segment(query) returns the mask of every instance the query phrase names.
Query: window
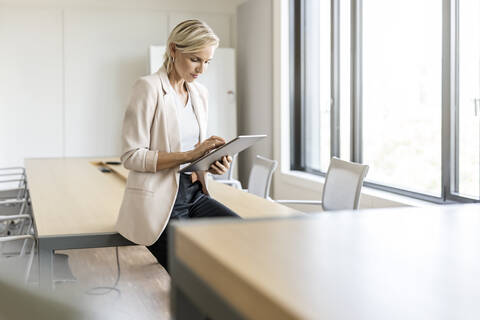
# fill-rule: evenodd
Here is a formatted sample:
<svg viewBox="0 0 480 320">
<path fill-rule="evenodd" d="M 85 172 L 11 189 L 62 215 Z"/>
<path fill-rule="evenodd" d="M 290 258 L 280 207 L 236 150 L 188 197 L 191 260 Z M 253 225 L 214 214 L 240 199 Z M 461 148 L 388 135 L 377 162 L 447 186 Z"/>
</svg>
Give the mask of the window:
<svg viewBox="0 0 480 320">
<path fill-rule="evenodd" d="M 363 143 L 362 148 L 363 162 L 369 164 L 369 181 L 437 196 L 441 196 L 441 120 L 442 104 L 441 97 L 442 40 L 441 35 L 442 2 L 437 0 L 407 0 L 399 1 L 369 0 L 363 2 L 362 19 L 362 101 L 363 121 L 362 125 Z"/>
<path fill-rule="evenodd" d="M 480 2 L 476 0 L 414 0 L 396 1 L 374 0 L 335 0 L 327 1 L 305 0 L 292 0 L 291 52 L 294 57 L 291 64 L 293 98 L 291 102 L 292 114 L 292 168 L 322 175 L 326 172 L 331 155 L 368 164 L 370 168 L 366 185 L 435 202 L 454 200 L 469 202 L 479 199 L 480 191 Z"/>
<path fill-rule="evenodd" d="M 458 176 L 455 189 L 459 194 L 478 199 L 480 194 L 479 186 L 480 184 L 480 176 L 479 172 L 480 164 L 480 128 L 479 124 L 480 114 L 480 1 L 476 0 L 461 0 L 458 4 L 459 19 L 458 24 L 458 106 L 458 153 L 459 157 Z"/>
<path fill-rule="evenodd" d="M 305 77 L 305 145 L 310 147 L 306 148 L 306 167 L 314 171 L 325 171 L 329 164 L 330 154 L 330 76 L 331 72 L 330 67 L 331 62 L 330 55 L 330 50 L 321 49 L 330 47 L 330 1 L 307 1 L 305 4 L 305 30 L 310 30 L 313 32 L 305 32 L 304 38 L 305 44 L 305 54 L 304 59 L 306 67 L 304 71 Z"/>
</svg>

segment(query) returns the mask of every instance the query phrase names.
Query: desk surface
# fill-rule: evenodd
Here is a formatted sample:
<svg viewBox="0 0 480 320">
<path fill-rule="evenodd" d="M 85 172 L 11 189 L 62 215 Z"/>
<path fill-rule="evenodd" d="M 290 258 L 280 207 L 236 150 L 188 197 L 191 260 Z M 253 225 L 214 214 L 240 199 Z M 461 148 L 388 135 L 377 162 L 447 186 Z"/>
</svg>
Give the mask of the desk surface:
<svg viewBox="0 0 480 320">
<path fill-rule="evenodd" d="M 174 224 L 175 257 L 245 318 L 258 319 L 480 319 L 480 205 L 465 205 L 446 207 L 372 210 L 358 213 L 325 213 L 312 217 L 261 220 L 223 221 L 208 224 L 201 222 L 182 222 Z"/>
<path fill-rule="evenodd" d="M 103 173 L 98 169 L 98 165 L 105 161 L 117 159 L 56 158 L 58 159 L 26 159 L 25 163 L 38 237 L 46 237 L 60 235 L 99 234 L 116 232 L 115 226 L 125 186 L 125 181 L 128 171 L 121 166 L 109 166 L 117 173 Z M 213 198 L 223 203 L 245 218 L 272 216 L 287 216 L 300 213 L 283 205 L 277 204 L 222 184 L 212 181 L 208 184 Z"/>
</svg>

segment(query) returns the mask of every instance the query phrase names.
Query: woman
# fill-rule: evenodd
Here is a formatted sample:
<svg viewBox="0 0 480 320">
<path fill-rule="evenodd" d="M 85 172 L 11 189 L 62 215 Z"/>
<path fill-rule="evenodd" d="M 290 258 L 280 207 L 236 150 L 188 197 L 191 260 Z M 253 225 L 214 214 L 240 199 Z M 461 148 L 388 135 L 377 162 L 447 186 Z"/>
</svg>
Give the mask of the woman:
<svg viewBox="0 0 480 320">
<path fill-rule="evenodd" d="M 212 59 L 219 40 L 208 25 L 198 20 L 187 20 L 176 26 L 168 38 L 163 67 L 156 73 L 139 79 L 134 86 L 132 96 L 125 115 L 122 132 L 123 144 L 122 164 L 130 170 L 117 224 L 117 230 L 125 237 L 135 243 L 147 246 L 150 251 L 167 270 L 167 225 L 170 220 L 206 217 L 237 216 L 234 212 L 208 196 L 206 172 L 197 172 L 190 174 L 177 173 L 183 166 L 225 143 L 224 139 L 216 136 L 205 139 L 207 120 L 207 91 L 202 85 L 195 83 L 195 79 L 204 72 Z M 211 165 L 209 172 L 213 174 L 224 174 L 228 169 L 232 160 L 229 155 Z"/>
</svg>

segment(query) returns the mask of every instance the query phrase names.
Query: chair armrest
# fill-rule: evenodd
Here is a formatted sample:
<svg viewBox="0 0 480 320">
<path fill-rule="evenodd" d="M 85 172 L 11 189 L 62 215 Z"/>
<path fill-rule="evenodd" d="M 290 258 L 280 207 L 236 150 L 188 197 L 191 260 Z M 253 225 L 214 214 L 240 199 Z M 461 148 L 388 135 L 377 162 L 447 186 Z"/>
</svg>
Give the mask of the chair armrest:
<svg viewBox="0 0 480 320">
<path fill-rule="evenodd" d="M 24 187 L 16 187 L 16 188 L 0 189 L 0 196 L 2 193 L 13 192 L 19 192 L 24 191 L 27 189 Z"/>
<path fill-rule="evenodd" d="M 0 216 L 0 222 L 8 221 L 12 220 L 27 219 L 31 219 L 31 216 L 26 214 L 20 214 L 18 215 Z"/>
<path fill-rule="evenodd" d="M 14 176 L 18 176 L 22 178 L 20 179 L 24 179 L 25 177 L 26 176 L 22 173 L 0 173 L 0 177 Z"/>
<path fill-rule="evenodd" d="M 2 167 L 4 168 L 0 168 L 0 171 L 16 170 L 19 170 L 23 173 L 21 174 L 25 173 L 25 168 L 23 167 Z"/>
<path fill-rule="evenodd" d="M 238 180 L 215 180 L 213 181 L 217 182 L 233 186 L 234 187 L 241 190 L 242 189 L 241 184 Z"/>
<path fill-rule="evenodd" d="M 322 203 L 322 201 L 314 200 L 273 200 L 276 202 L 282 204 L 297 204 L 314 205 L 321 205 Z"/>
<path fill-rule="evenodd" d="M 14 179 L 0 180 L 0 183 L 4 183 L 19 182 L 24 182 L 25 180 L 25 178 L 20 178 L 22 179 Z"/>
<path fill-rule="evenodd" d="M 14 236 L 8 236 L 0 237 L 0 242 L 4 242 L 20 240 L 26 240 L 30 239 L 34 241 L 36 240 L 34 236 L 32 235 L 18 235 Z"/>
<path fill-rule="evenodd" d="M 0 200 L 0 205 L 6 205 L 21 204 L 26 202 L 26 199 L 8 199 L 6 200 Z"/>
</svg>

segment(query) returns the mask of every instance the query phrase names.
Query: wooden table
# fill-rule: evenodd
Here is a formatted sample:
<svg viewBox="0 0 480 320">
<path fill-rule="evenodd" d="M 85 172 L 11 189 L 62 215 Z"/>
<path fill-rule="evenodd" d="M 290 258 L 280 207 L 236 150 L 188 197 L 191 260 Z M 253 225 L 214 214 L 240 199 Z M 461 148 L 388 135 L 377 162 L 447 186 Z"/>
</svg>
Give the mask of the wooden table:
<svg viewBox="0 0 480 320">
<path fill-rule="evenodd" d="M 38 242 L 40 281 L 42 287 L 52 288 L 52 267 L 54 250 L 116 246 L 133 244 L 117 233 L 115 226 L 125 186 L 128 171 L 121 166 L 108 165 L 115 172 L 109 173 L 103 173 L 99 169 L 107 160 L 114 161 L 119 159 L 56 158 L 58 159 L 25 159 L 27 177 L 31 198 Z M 266 200 L 222 184 L 211 181 L 209 186 L 212 196 L 245 218 L 250 218 L 272 216 L 287 216 L 299 214 L 299 212 L 289 208 Z"/>
<path fill-rule="evenodd" d="M 426 208 L 379 209 L 362 212 L 324 213 L 311 217 L 234 221 L 200 222 L 175 222 L 172 227 L 170 246 L 172 311 L 176 319 L 197 319 L 198 314 L 206 314 L 213 319 L 454 319 L 480 319 L 480 205 L 451 206 Z"/>
</svg>

